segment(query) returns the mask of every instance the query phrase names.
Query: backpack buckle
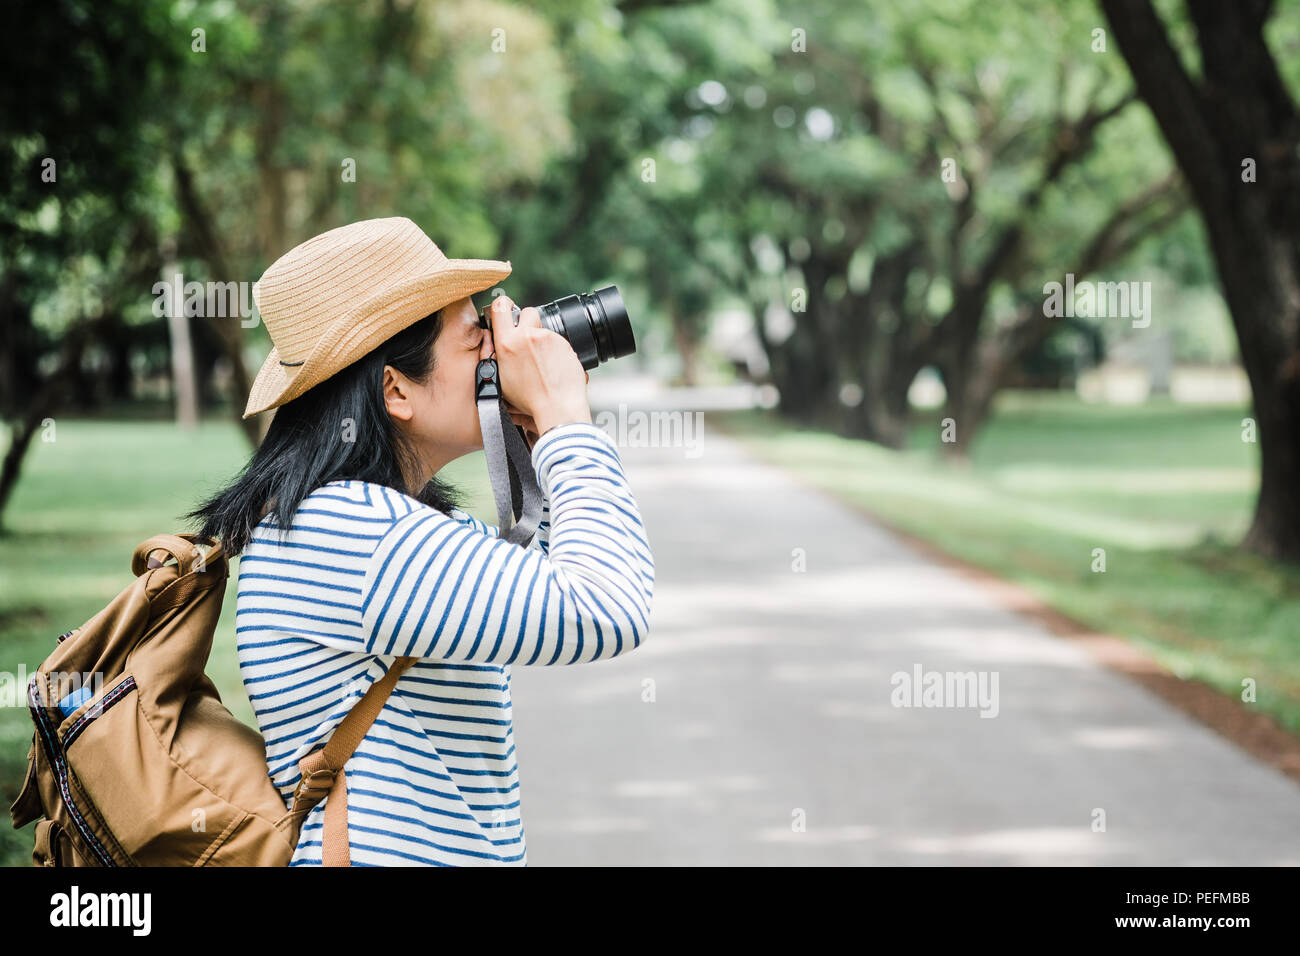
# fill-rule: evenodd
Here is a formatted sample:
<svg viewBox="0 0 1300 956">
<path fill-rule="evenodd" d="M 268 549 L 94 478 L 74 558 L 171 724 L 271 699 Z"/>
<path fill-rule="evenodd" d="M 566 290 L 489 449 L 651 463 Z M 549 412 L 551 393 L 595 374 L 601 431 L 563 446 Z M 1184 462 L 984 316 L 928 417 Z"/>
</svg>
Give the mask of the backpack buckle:
<svg viewBox="0 0 1300 956">
<path fill-rule="evenodd" d="M 314 796 L 318 793 L 323 798 L 332 788 L 337 776 L 336 772 L 327 768 L 322 768 L 302 775 L 295 790 L 294 803 L 297 803 L 300 796 Z M 326 778 L 326 782 L 322 785 L 318 785 L 316 779 L 319 775 Z"/>
</svg>

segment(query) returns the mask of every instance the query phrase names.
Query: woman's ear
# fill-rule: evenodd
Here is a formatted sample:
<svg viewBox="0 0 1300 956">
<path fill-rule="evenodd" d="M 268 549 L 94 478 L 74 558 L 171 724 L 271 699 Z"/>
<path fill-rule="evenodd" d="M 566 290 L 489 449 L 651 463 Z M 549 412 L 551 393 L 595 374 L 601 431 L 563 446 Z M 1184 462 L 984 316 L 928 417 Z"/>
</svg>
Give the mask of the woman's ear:
<svg viewBox="0 0 1300 956">
<path fill-rule="evenodd" d="M 387 412 L 392 418 L 402 421 L 410 421 L 414 414 L 414 410 L 411 399 L 413 385 L 405 376 L 386 365 L 383 374 L 383 395 Z"/>
</svg>

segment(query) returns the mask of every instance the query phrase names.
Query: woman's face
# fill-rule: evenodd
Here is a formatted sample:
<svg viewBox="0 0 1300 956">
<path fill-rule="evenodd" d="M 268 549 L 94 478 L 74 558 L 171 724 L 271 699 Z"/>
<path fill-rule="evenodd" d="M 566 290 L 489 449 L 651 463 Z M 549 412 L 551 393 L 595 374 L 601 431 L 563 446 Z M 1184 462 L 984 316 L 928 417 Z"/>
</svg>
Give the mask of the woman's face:
<svg viewBox="0 0 1300 956">
<path fill-rule="evenodd" d="M 385 392 L 390 413 L 420 450 L 427 470 L 426 479 L 434 475 L 448 462 L 483 448 L 482 436 L 475 399 L 475 373 L 478 362 L 494 354 L 490 332 L 479 327 L 477 313 L 472 298 L 466 297 L 450 304 L 443 310 L 441 331 L 434 343 L 434 371 L 428 382 L 420 385 L 400 375 L 398 382 L 398 396 L 396 400 L 389 379 L 395 374 L 388 370 L 385 375 Z"/>
</svg>

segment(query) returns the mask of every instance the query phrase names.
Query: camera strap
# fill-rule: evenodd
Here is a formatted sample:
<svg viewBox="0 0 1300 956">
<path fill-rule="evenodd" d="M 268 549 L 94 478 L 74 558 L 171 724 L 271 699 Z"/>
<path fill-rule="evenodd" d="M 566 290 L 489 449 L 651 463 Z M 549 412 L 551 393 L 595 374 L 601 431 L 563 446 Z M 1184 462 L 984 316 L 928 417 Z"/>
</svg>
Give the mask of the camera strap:
<svg viewBox="0 0 1300 956">
<path fill-rule="evenodd" d="M 521 428 L 509 417 L 499 385 L 497 363 L 493 358 L 479 361 L 476 373 L 476 401 L 490 478 L 498 514 L 498 537 L 526 548 L 531 543 L 541 518 L 543 495 L 536 481 L 531 454 Z"/>
</svg>

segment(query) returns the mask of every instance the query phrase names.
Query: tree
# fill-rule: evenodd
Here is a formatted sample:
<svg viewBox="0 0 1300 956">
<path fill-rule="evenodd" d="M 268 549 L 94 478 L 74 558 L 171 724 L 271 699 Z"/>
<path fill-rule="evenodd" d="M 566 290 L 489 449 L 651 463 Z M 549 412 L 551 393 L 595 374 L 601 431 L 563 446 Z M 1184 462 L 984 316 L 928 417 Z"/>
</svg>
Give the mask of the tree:
<svg viewBox="0 0 1300 956">
<path fill-rule="evenodd" d="M 943 375 L 959 441 L 943 448 L 963 456 L 1013 368 L 1062 323 L 1042 310 L 1042 276 L 1058 276 L 1064 264 L 1078 276 L 1116 263 L 1180 213 L 1178 190 L 1163 153 L 1141 148 L 1159 141 L 1149 122 L 1131 122 L 1132 80 L 1121 63 L 1092 55 L 1085 7 L 1045 10 L 1022 4 L 993 8 L 966 0 L 937 0 L 922 7 L 881 5 L 846 22 L 841 11 L 816 4 L 789 8 L 790 29 L 772 31 L 771 66 L 725 78 L 737 104 L 704 142 L 706 202 L 727 207 L 738 262 L 715 267 L 752 307 L 785 416 L 898 448 L 906 439 L 909 387 L 923 366 L 936 365 Z M 769 336 L 764 318 L 772 306 L 788 311 L 789 336 Z M 1040 39 L 1030 55 L 1017 55 L 1008 41 L 1032 32 Z M 1102 157 L 1095 145 L 1116 126 L 1123 131 Z M 807 32 L 799 44 L 788 39 L 796 28 Z M 861 400 L 844 399 L 856 385 Z"/>
<path fill-rule="evenodd" d="M 1199 76 L 1193 76 L 1149 0 L 1100 0 L 1119 47 L 1186 180 L 1202 218 L 1237 335 L 1242 363 L 1250 382 L 1260 448 L 1260 485 L 1253 521 L 1242 545 L 1267 557 L 1300 562 L 1300 115 L 1264 33 L 1277 5 L 1271 0 L 1187 0 L 1200 62 Z"/>
<path fill-rule="evenodd" d="M 0 55 L 8 70 L 0 95 L 0 363 L 0 412 L 13 423 L 0 477 L 0 513 L 8 501 L 34 435 L 74 390 L 88 344 L 105 331 L 123 326 L 123 313 L 140 299 L 156 277 L 160 261 L 149 208 L 153 165 L 144 117 L 177 72 L 177 61 L 167 44 L 165 4 L 152 0 L 106 0 L 91 12 L 81 3 L 24 1 L 9 13 L 18 28 L 4 32 Z M 40 361 L 53 358 L 52 369 L 41 375 Z"/>
</svg>

